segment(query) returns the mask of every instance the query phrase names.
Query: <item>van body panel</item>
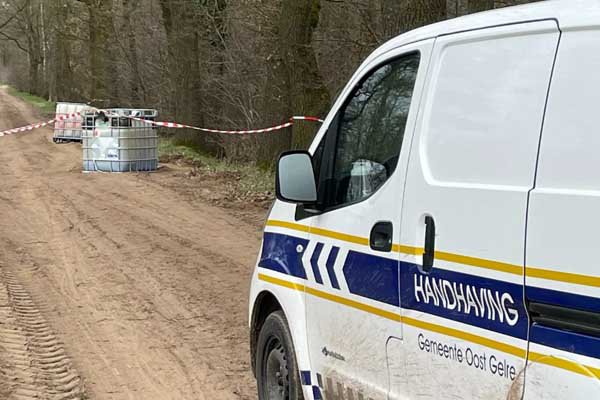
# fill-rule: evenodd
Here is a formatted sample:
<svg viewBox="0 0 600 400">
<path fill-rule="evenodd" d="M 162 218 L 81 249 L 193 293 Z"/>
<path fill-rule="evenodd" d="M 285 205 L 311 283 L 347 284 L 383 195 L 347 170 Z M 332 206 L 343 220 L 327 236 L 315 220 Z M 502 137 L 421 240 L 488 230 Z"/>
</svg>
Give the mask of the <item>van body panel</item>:
<svg viewBox="0 0 600 400">
<path fill-rule="evenodd" d="M 554 21 L 541 21 L 441 36 L 436 40 L 410 159 L 402 214 L 401 243 L 409 249 L 401 258 L 400 286 L 404 340 L 389 340 L 390 399 L 417 398 L 447 399 L 458 398 L 487 398 L 502 399 L 521 394 L 527 347 L 528 320 L 523 299 L 524 245 L 528 191 L 533 187 L 536 160 L 546 98 L 560 32 Z M 421 270 L 426 215 L 435 219 L 435 260 L 431 272 Z M 436 385 L 423 384 L 423 380 L 435 376 Z"/>
<path fill-rule="evenodd" d="M 424 110 L 424 116 L 419 149 L 421 166 L 428 183 L 438 186 L 462 188 L 469 184 L 473 190 L 525 191 L 531 188 L 537 154 L 539 134 L 526 134 L 532 132 L 539 133 L 546 92 L 557 40 L 557 27 L 555 21 L 549 21 L 468 32 L 439 38 L 436 43 L 436 60 L 428 83 L 430 88 Z"/>
<path fill-rule="evenodd" d="M 598 103 L 600 105 L 600 53 L 597 48 L 600 38 L 600 28 L 566 32 L 562 35 L 549 97 L 544 130 L 542 135 L 535 190 L 531 192 L 528 218 L 526 266 L 526 298 L 532 309 L 534 323 L 530 331 L 530 350 L 525 399 L 543 398 L 545 392 L 560 394 L 558 398 L 585 399 L 600 397 L 600 270 L 594 262 L 598 247 L 596 228 L 600 222 L 600 182 L 598 175 L 600 160 L 598 153 L 600 146 Z M 590 325 L 599 329 L 596 334 L 590 331 Z M 536 314 L 535 306 L 543 311 Z M 575 321 L 576 325 L 565 325 Z"/>
<path fill-rule="evenodd" d="M 349 204 L 308 219 L 311 225 L 311 230 L 309 250 L 313 255 L 306 263 L 308 274 L 307 286 L 314 295 L 307 295 L 307 328 L 312 371 L 322 383 L 323 397 L 327 399 L 346 398 L 341 396 L 361 396 L 365 399 L 386 399 L 388 388 L 387 375 L 381 372 L 387 370 L 386 341 L 391 336 L 402 336 L 402 327 L 399 322 L 398 251 L 384 252 L 375 251 L 370 248 L 368 239 L 373 226 L 381 221 L 390 221 L 393 226 L 392 243 L 398 243 L 400 213 L 405 176 L 412 137 L 423 86 L 425 82 L 433 40 L 429 40 L 405 46 L 387 54 L 361 69 L 361 74 L 353 79 L 349 93 L 364 79 L 390 61 L 419 52 L 419 64 L 400 153 L 395 171 L 383 185 L 369 197 L 355 204 Z M 332 113 L 338 114 L 344 111 L 344 101 Z M 358 303 L 351 306 L 344 304 L 344 298 Z M 344 236 L 331 235 L 330 232 L 343 232 Z M 330 299 L 327 295 L 338 296 L 342 299 Z M 314 296 L 315 291 L 327 294 Z M 327 134 L 338 134 L 335 130 Z"/>
</svg>

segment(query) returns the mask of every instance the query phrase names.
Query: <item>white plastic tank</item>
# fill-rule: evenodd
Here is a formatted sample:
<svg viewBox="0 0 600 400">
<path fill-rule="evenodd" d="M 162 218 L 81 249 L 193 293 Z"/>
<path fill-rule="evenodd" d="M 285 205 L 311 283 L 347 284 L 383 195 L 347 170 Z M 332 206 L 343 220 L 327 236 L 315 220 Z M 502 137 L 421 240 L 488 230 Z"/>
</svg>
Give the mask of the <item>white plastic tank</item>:
<svg viewBox="0 0 600 400">
<path fill-rule="evenodd" d="M 83 120 L 82 146 L 83 150 L 83 171 L 119 172 L 144 171 L 155 171 L 158 166 L 158 139 L 156 127 L 150 123 L 130 118 L 131 117 L 154 121 L 158 114 L 156 110 L 148 109 L 109 109 L 104 112 L 94 111 L 85 113 Z"/>
</svg>

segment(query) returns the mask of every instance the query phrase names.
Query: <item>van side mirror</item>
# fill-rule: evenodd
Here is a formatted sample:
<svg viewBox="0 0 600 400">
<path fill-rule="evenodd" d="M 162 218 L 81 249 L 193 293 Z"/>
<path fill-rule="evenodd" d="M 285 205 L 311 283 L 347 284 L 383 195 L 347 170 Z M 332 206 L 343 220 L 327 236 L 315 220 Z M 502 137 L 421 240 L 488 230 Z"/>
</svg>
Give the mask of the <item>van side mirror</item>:
<svg viewBox="0 0 600 400">
<path fill-rule="evenodd" d="M 277 167 L 276 178 L 276 195 L 278 199 L 287 202 L 306 204 L 311 204 L 317 202 L 317 196 L 316 185 L 311 155 L 305 151 L 290 151 L 282 154 L 279 159 Z"/>
</svg>

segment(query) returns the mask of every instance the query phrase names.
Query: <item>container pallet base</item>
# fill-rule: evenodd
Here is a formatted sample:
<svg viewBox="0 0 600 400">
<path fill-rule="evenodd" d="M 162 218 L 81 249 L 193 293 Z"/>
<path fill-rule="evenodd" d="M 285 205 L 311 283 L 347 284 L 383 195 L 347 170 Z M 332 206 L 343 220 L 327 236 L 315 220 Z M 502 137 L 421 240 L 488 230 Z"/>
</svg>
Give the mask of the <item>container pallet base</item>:
<svg viewBox="0 0 600 400">
<path fill-rule="evenodd" d="M 158 167 L 158 160 L 140 161 L 132 161 L 134 162 L 126 161 L 103 161 L 85 160 L 83 163 L 83 172 L 149 172 L 156 171 Z"/>
<path fill-rule="evenodd" d="M 55 144 L 66 143 L 76 142 L 81 143 L 82 141 L 82 139 L 80 138 L 66 137 L 53 137 L 53 139 L 52 139 Z"/>
</svg>

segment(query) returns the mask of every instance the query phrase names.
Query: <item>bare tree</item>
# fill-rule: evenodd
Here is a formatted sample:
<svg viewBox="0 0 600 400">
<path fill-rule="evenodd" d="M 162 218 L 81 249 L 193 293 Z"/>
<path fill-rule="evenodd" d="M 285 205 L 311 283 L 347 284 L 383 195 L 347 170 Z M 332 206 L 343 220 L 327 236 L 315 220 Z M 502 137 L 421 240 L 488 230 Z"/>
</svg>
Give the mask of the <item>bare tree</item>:
<svg viewBox="0 0 600 400">
<path fill-rule="evenodd" d="M 214 127 L 246 128 L 276 124 L 294 114 L 323 116 L 354 70 L 372 50 L 390 38 L 412 29 L 447 18 L 529 1 L 523 0 L 273 0 L 248 1 L 227 0 L 1 0 L 0 5 L 0 78 L 22 89 L 57 100 L 94 101 L 101 104 L 158 108 L 164 117 L 192 124 Z M 281 150 L 308 146 L 316 130 L 314 125 L 297 124 L 294 128 L 274 135 L 234 138 L 178 131 L 181 142 L 234 159 L 272 161 Z"/>
</svg>

